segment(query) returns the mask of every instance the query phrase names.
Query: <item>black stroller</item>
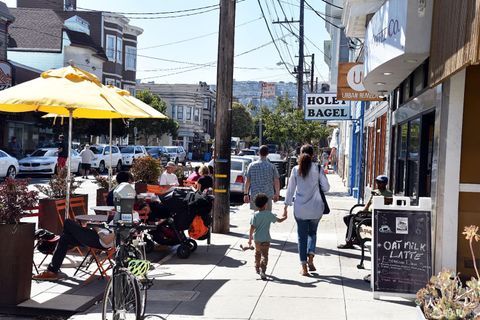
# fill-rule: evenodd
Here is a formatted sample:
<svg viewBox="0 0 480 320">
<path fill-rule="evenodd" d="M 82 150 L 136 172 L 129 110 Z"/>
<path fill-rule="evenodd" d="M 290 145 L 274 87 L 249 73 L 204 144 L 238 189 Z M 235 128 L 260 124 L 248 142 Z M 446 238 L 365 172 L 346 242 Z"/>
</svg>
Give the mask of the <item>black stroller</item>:
<svg viewBox="0 0 480 320">
<path fill-rule="evenodd" d="M 165 222 L 159 225 L 157 229 L 149 232 L 152 240 L 158 244 L 167 245 L 179 245 L 177 249 L 177 257 L 184 259 L 188 258 L 192 252 L 196 250 L 197 246 L 197 241 L 186 236 L 185 230 L 189 230 L 195 217 L 200 216 L 205 226 L 208 227 L 208 234 L 199 240 L 210 238 L 211 211 L 213 204 L 213 196 L 195 192 L 190 189 L 185 189 L 177 188 L 160 197 L 163 206 L 162 210 L 163 214 L 163 218 L 167 218 Z M 153 243 L 147 240 L 147 251 L 153 250 Z M 152 207 L 152 212 L 156 211 L 155 204 L 150 206 Z"/>
</svg>

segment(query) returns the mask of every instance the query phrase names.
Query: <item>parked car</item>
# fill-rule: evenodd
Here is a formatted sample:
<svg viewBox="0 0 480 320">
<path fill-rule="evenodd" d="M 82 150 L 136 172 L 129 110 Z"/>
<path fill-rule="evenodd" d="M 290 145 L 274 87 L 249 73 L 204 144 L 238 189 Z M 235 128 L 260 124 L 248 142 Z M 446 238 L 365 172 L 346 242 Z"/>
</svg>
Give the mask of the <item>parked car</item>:
<svg viewBox="0 0 480 320">
<path fill-rule="evenodd" d="M 161 146 L 147 146 L 146 149 L 149 155 L 156 159 L 159 159 L 162 165 L 162 166 L 166 166 L 167 162 L 170 160 L 170 156 L 167 151 L 165 147 Z"/>
<path fill-rule="evenodd" d="M 120 147 L 120 151 L 122 155 L 122 166 L 128 168 L 132 166 L 135 159 L 136 159 L 147 156 L 148 154 L 144 146 L 138 145 L 130 145 L 126 146 L 122 146 Z"/>
<path fill-rule="evenodd" d="M 170 161 L 172 161 L 176 163 L 183 163 L 185 166 L 186 162 L 186 152 L 182 146 L 168 146 L 166 147 L 165 147 L 170 157 Z"/>
<path fill-rule="evenodd" d="M 19 174 L 54 174 L 57 172 L 57 168 L 58 148 L 39 148 L 31 154 L 23 159 L 19 160 Z M 76 173 L 80 171 L 81 158 L 78 152 L 72 149 L 71 160 L 71 172 Z"/>
<path fill-rule="evenodd" d="M 94 145 L 89 148 L 95 155 L 92 162 L 91 167 L 97 169 L 101 173 L 105 172 L 106 168 L 110 166 L 110 145 Z M 122 163 L 123 165 L 122 154 L 117 146 L 112 146 L 112 150 L 111 161 L 113 167 L 116 167 L 117 172 L 122 170 Z"/>
<path fill-rule="evenodd" d="M 232 157 L 231 161 L 230 180 L 230 194 L 243 194 L 244 190 L 244 184 L 246 180 L 246 174 L 249 162 L 247 159 L 238 159 L 242 157 Z M 207 165 L 214 167 L 214 160 L 211 160 Z"/>
<path fill-rule="evenodd" d="M 250 149 L 242 149 L 238 154 L 238 156 L 243 156 L 247 155 L 252 156 L 254 156 L 258 153 L 254 150 Z"/>
<path fill-rule="evenodd" d="M 1 150 L 0 151 L 0 178 L 10 177 L 11 178 L 15 178 L 16 175 L 19 170 L 19 164 L 17 159 L 5 152 Z"/>
</svg>

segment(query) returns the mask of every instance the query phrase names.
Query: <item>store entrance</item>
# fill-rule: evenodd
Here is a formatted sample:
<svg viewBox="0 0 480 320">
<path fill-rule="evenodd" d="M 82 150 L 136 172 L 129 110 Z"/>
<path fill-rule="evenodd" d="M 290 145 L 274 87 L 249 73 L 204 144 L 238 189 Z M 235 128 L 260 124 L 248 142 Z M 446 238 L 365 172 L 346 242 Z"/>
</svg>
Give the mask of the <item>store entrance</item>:
<svg viewBox="0 0 480 320">
<path fill-rule="evenodd" d="M 435 112 L 431 112 L 422 116 L 421 126 L 422 124 L 421 133 L 421 146 L 420 150 L 421 156 L 420 155 L 419 194 L 420 197 L 430 197 L 431 193 L 432 167 L 433 160 L 434 138 L 434 134 Z"/>
</svg>

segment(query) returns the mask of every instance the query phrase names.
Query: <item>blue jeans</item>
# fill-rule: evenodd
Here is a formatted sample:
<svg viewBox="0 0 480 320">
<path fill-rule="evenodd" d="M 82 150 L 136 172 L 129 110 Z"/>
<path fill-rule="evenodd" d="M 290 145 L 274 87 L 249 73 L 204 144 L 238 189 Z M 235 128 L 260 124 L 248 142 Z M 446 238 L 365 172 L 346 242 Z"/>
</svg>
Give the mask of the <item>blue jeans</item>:
<svg viewBox="0 0 480 320">
<path fill-rule="evenodd" d="M 315 254 L 316 242 L 316 237 L 318 226 L 320 219 L 316 219 L 302 220 L 296 218 L 297 225 L 298 243 L 298 250 L 301 264 L 307 264 L 307 254 Z"/>
</svg>

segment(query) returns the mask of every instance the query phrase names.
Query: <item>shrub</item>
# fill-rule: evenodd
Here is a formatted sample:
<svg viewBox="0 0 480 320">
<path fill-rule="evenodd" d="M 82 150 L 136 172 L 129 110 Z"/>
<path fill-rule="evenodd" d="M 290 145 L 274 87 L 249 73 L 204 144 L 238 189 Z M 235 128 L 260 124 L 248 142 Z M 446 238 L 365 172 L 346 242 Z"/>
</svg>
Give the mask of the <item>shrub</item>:
<svg viewBox="0 0 480 320">
<path fill-rule="evenodd" d="M 0 184 L 0 223 L 15 224 L 19 222 L 19 221 L 25 213 L 25 209 L 32 208 L 37 205 L 38 197 L 38 191 L 28 190 L 28 180 L 15 180 L 11 178 L 6 178 L 4 182 Z"/>
<path fill-rule="evenodd" d="M 442 271 L 437 276 L 432 276 L 426 287 L 419 290 L 416 295 L 416 302 L 422 309 L 427 319 L 477 319 L 480 303 L 480 285 L 479 274 L 472 245 L 473 241 L 480 241 L 480 235 L 478 226 L 470 226 L 464 228 L 464 232 L 465 238 L 469 241 L 471 253 L 477 278 L 473 277 L 463 286 L 458 274 L 447 270 Z"/>
<path fill-rule="evenodd" d="M 57 199 L 62 199 L 66 198 L 67 190 L 67 169 L 68 168 L 64 167 L 59 170 L 57 174 L 53 175 L 46 186 L 42 185 L 34 185 L 42 194 L 45 194 L 48 198 Z M 79 183 L 75 182 L 73 175 L 70 180 L 70 196 L 72 196 L 77 188 L 79 187 Z"/>
<path fill-rule="evenodd" d="M 154 158 L 150 156 L 139 158 L 135 160 L 130 170 L 133 176 L 135 182 L 140 182 L 151 184 L 157 184 L 162 171 L 161 165 L 159 160 Z"/>
</svg>

